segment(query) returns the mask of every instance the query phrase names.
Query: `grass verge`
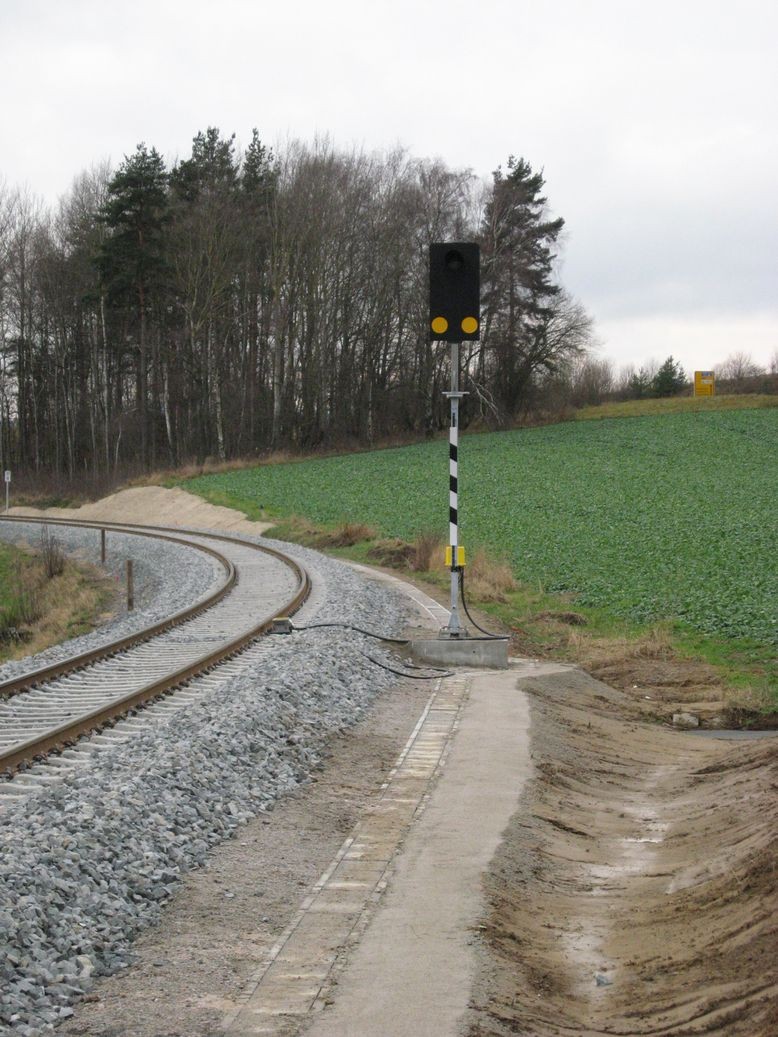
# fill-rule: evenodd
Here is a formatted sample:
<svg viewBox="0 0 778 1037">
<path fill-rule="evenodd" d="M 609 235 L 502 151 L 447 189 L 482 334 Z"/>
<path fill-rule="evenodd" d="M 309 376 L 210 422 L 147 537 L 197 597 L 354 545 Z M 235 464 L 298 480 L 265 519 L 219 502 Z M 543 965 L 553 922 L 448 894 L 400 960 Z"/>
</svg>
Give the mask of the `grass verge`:
<svg viewBox="0 0 778 1037">
<path fill-rule="evenodd" d="M 611 418 L 657 416 L 682 413 L 697 413 L 778 407 L 778 395 L 758 394 L 732 394 L 709 397 L 693 397 L 681 396 L 677 397 L 610 402 L 582 407 L 573 414 L 573 419 L 577 421 L 597 420 Z"/>
<path fill-rule="evenodd" d="M 46 576 L 43 560 L 38 553 L 0 544 L 0 663 L 39 652 L 50 646 L 87 632 L 109 617 L 116 593 L 112 580 L 98 569 L 66 558 L 60 572 L 50 578 Z"/>
<path fill-rule="evenodd" d="M 775 726 L 778 722 L 778 667 L 773 653 L 760 642 L 704 636 L 674 620 L 642 624 L 615 617 L 606 610 L 579 605 L 575 595 L 550 593 L 542 585 L 517 582 L 506 562 L 481 549 L 474 552 L 466 569 L 465 589 L 468 605 L 479 623 L 497 632 L 510 634 L 513 653 L 575 663 L 605 682 L 630 692 L 648 714 L 666 722 L 673 712 L 692 711 L 705 723 L 717 717 L 734 726 Z M 428 534 L 422 534 L 414 542 L 377 537 L 369 527 L 361 527 L 361 537 L 343 537 L 343 527 L 322 527 L 296 516 L 280 518 L 267 535 L 327 551 L 335 556 L 392 569 L 446 604 L 450 578 L 443 565 L 443 547 L 439 540 L 430 552 Z"/>
</svg>

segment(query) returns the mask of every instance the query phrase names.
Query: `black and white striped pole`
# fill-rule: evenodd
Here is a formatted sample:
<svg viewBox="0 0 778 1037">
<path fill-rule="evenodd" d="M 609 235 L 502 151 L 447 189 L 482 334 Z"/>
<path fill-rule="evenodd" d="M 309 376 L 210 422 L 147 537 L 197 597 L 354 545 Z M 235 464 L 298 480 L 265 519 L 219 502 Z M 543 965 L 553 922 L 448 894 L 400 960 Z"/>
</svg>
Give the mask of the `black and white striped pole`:
<svg viewBox="0 0 778 1037">
<path fill-rule="evenodd" d="M 451 346 L 451 389 L 446 395 L 450 401 L 449 466 L 449 544 L 446 561 L 451 573 L 451 610 L 449 623 L 440 635 L 455 638 L 467 635 L 460 622 L 458 609 L 460 574 L 465 562 L 464 550 L 459 541 L 458 449 L 459 445 L 459 401 L 465 394 L 459 389 L 460 345 L 463 341 L 480 339 L 480 250 L 476 243 L 434 243 L 430 245 L 430 324 L 433 340 L 449 342 Z"/>
<path fill-rule="evenodd" d="M 457 341 L 451 345 L 451 390 L 445 394 L 450 400 L 449 458 L 449 549 L 447 553 L 447 562 L 450 568 L 451 577 L 450 596 L 450 618 L 446 630 L 449 636 L 457 637 L 466 632 L 460 623 L 458 610 L 459 588 L 459 574 L 461 566 L 464 562 L 464 548 L 460 548 L 459 540 L 458 501 L 458 462 L 459 400 L 466 394 L 459 390 L 459 359 L 460 345 Z"/>
</svg>

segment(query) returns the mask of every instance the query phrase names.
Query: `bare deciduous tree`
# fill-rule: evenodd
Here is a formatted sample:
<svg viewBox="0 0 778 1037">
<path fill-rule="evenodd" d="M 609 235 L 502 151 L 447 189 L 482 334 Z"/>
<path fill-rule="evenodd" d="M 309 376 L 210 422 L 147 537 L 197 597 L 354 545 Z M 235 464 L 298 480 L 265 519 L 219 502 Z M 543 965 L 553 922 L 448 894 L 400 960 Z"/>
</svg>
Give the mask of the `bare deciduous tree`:
<svg viewBox="0 0 778 1037">
<path fill-rule="evenodd" d="M 731 354 L 717 367 L 716 374 L 718 380 L 739 383 L 763 373 L 763 369 L 758 366 L 749 354 L 743 351 L 739 351 Z"/>
<path fill-rule="evenodd" d="M 440 161 L 417 160 L 401 148 L 383 155 L 339 150 L 328 140 L 289 143 L 278 157 L 264 147 L 255 131 L 244 155 L 214 127 L 194 137 L 191 154 L 168 171 L 157 152 L 142 145 L 113 172 L 104 164 L 78 176 L 54 215 L 24 194 L 0 189 L 0 460 L 33 469 L 47 468 L 69 475 L 108 472 L 122 465 L 233 457 L 275 447 L 311 448 L 329 442 L 370 442 L 396 434 L 432 432 L 447 422 L 448 351 L 432 344 L 427 330 L 428 246 L 434 240 L 482 240 L 484 299 L 481 341 L 463 350 L 463 374 L 472 381 L 467 410 L 509 423 L 589 348 L 592 320 L 557 284 L 554 261 L 561 220 L 547 216 L 542 177 L 518 159 L 486 187 L 468 170 L 451 170 Z"/>
</svg>

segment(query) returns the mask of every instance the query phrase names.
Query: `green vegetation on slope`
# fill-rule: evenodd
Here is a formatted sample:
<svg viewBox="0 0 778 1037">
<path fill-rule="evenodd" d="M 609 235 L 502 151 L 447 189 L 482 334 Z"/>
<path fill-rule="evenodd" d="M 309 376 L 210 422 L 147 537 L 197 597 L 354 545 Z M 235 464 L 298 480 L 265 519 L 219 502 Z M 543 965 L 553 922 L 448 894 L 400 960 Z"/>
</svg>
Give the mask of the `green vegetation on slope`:
<svg viewBox="0 0 778 1037">
<path fill-rule="evenodd" d="M 2 658 L 2 647 L 4 643 L 17 637 L 20 628 L 37 618 L 39 613 L 38 596 L 30 584 L 30 559 L 16 548 L 0 543 L 0 658 Z"/>
<path fill-rule="evenodd" d="M 91 630 L 106 617 L 105 611 L 110 605 L 115 593 L 112 578 L 88 566 L 65 560 L 63 570 L 48 578 L 40 551 L 31 552 L 0 542 L 0 662 L 34 653 Z"/>
<path fill-rule="evenodd" d="M 776 643 L 776 529 L 778 410 L 754 409 L 574 423 L 463 438 L 460 450 L 462 540 L 466 546 L 482 545 L 508 558 L 518 578 L 554 592 L 575 592 L 578 602 L 638 621 L 675 617 L 704 634 Z M 447 442 L 439 441 L 413 447 L 243 470 L 190 480 L 185 486 L 204 495 L 263 508 L 272 515 L 297 514 L 324 525 L 350 520 L 369 523 L 387 535 L 410 540 L 422 529 L 447 530 Z"/>
<path fill-rule="evenodd" d="M 14 553 L 10 548 L 5 545 L 0 543 L 0 609 L 8 605 L 12 592 L 12 583 L 13 557 Z"/>
</svg>

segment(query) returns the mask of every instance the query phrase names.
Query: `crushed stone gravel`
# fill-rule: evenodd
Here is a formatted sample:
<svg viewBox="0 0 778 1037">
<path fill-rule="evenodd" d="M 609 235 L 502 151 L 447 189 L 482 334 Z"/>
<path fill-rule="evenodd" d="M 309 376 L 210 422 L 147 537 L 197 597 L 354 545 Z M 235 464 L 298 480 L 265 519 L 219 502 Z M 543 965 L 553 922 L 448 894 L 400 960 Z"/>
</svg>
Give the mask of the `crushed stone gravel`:
<svg viewBox="0 0 778 1037">
<path fill-rule="evenodd" d="M 135 609 L 127 613 L 125 599 L 120 595 L 120 610 L 111 621 L 88 633 L 21 660 L 10 661 L 0 666 L 0 683 L 34 668 L 47 665 L 129 635 L 144 627 L 160 621 L 193 603 L 224 581 L 224 569 L 214 558 L 194 548 L 154 539 L 109 531 L 107 537 L 107 555 L 105 568 L 120 586 L 124 586 L 126 560 L 134 560 Z M 74 559 L 100 566 L 100 538 L 97 530 L 51 524 L 50 531 L 63 550 Z M 41 527 L 38 523 L 0 523 L 0 538 L 7 543 L 37 547 L 40 542 Z"/>
<path fill-rule="evenodd" d="M 71 1005 L 91 989 L 93 977 L 123 969 L 133 961 L 131 942 L 135 933 L 154 921 L 186 871 L 203 863 L 209 850 L 253 817 L 272 809 L 279 796 L 305 782 L 319 762 L 326 738 L 356 722 L 376 695 L 397 679 L 366 656 L 390 663 L 391 658 L 376 642 L 348 629 L 333 628 L 302 632 L 271 640 L 262 659 L 169 723 L 158 723 L 132 741 L 100 754 L 90 765 L 60 783 L 36 793 L 0 819 L 0 1033 L 32 1037 L 49 1032 L 72 1013 Z M 363 578 L 341 563 L 294 545 L 276 544 L 308 566 L 318 587 L 300 622 L 314 619 L 342 622 L 396 635 L 408 618 L 406 602 L 394 591 Z"/>
</svg>

